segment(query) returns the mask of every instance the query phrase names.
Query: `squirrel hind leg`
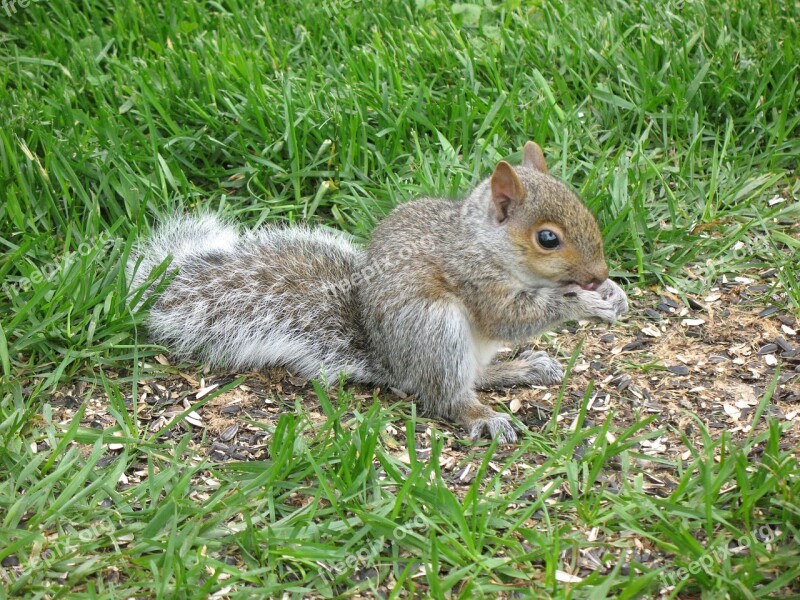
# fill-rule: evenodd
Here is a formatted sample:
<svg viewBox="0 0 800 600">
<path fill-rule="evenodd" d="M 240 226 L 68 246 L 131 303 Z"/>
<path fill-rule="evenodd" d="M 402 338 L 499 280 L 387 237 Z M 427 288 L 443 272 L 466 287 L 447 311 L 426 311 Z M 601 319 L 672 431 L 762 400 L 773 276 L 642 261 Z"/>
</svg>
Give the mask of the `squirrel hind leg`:
<svg viewBox="0 0 800 600">
<path fill-rule="evenodd" d="M 534 352 L 526 351 L 516 360 L 494 363 L 489 365 L 484 369 L 477 382 L 477 388 L 482 389 L 494 389 L 510 387 L 516 385 L 550 385 L 560 383 L 564 376 L 564 371 L 559 362 L 544 352 L 540 351 Z"/>
<path fill-rule="evenodd" d="M 380 321 L 379 337 L 375 338 L 381 355 L 395 359 L 390 362 L 390 383 L 395 387 L 415 394 L 425 413 L 454 421 L 466 429 L 473 440 L 486 434 L 502 443 L 512 443 L 517 437 L 509 417 L 493 410 L 479 401 L 475 389 L 475 384 L 480 358 L 475 356 L 470 327 L 460 307 L 443 301 L 418 305 L 406 304 L 403 311 L 391 319 Z"/>
</svg>

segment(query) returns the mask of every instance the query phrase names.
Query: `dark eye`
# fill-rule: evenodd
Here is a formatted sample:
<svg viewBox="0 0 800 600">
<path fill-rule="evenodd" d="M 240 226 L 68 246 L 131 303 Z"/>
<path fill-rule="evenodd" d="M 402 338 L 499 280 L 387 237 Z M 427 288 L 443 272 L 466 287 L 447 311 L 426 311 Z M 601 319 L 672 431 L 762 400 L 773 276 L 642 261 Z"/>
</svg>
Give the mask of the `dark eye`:
<svg viewBox="0 0 800 600">
<path fill-rule="evenodd" d="M 550 230 L 545 229 L 538 232 L 537 237 L 539 244 L 544 248 L 550 250 L 557 248 L 560 244 L 559 238 L 557 234 Z"/>
</svg>

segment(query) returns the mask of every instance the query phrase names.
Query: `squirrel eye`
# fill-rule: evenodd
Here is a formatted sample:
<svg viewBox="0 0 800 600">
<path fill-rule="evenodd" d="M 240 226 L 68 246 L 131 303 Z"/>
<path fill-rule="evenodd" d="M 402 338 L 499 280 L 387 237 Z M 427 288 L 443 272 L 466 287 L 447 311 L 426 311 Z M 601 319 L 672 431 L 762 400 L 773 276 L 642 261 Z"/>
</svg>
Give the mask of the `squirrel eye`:
<svg viewBox="0 0 800 600">
<path fill-rule="evenodd" d="M 538 232 L 537 237 L 538 243 L 544 248 L 549 250 L 556 249 L 561 243 L 559 238 L 557 234 L 550 230 L 545 229 Z"/>
</svg>

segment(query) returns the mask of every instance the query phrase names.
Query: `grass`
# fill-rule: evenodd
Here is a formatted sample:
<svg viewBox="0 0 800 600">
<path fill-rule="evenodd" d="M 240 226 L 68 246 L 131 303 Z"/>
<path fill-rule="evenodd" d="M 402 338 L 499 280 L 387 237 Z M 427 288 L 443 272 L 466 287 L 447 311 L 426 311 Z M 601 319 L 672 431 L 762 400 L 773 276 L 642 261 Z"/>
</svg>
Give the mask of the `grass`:
<svg viewBox="0 0 800 600">
<path fill-rule="evenodd" d="M 699 294 L 721 276 L 774 266 L 783 291 L 773 301 L 794 313 L 800 310 L 798 204 L 800 12 L 794 3 L 744 0 L 534 3 L 511 1 L 474 4 L 338 0 L 312 2 L 85 1 L 0 8 L 0 279 L 0 550 L 6 594 L 33 597 L 181 597 L 377 593 L 473 597 L 515 592 L 519 595 L 593 598 L 653 595 L 671 581 L 671 596 L 762 597 L 779 594 L 800 576 L 798 549 L 800 471 L 775 422 L 740 446 L 726 436 L 710 437 L 679 465 L 680 485 L 663 498 L 647 492 L 636 442 L 652 434 L 639 427 L 620 431 L 607 424 L 529 433 L 511 453 L 478 452 L 477 476 L 457 495 L 439 471 L 442 436 L 434 437 L 430 458 L 399 462 L 384 431 L 391 425 L 413 440 L 417 418 L 409 407 L 317 393 L 328 420 L 322 427 L 310 418 L 308 404 L 286 412 L 270 435 L 268 460 L 215 465 L 200 457 L 188 434 L 176 445 L 158 439 L 136 417 L 138 381 L 163 374 L 141 328 L 144 313 L 131 313 L 122 269 L 132 244 L 164 211 L 209 207 L 250 223 L 311 221 L 366 240 L 376 221 L 398 203 L 422 194 L 458 196 L 531 138 L 543 145 L 552 171 L 579 191 L 601 220 L 614 275 L 636 286 L 664 285 Z M 59 420 L 51 394 L 76 380 L 107 394 L 116 426 L 102 432 Z M 560 580 L 590 551 L 611 568 L 570 586 Z M 632 538 L 650 539 L 670 560 L 657 569 L 636 558 Z M 501 474 L 522 464 L 526 474 L 509 490 Z M 619 486 L 608 485 L 604 470 L 612 463 L 620 470 Z M 105 446 L 115 432 L 122 452 L 109 455 Z M 734 540 L 747 540 L 748 552 L 726 552 Z M 146 474 L 139 483 L 119 486 L 135 470 Z M 694 573 L 689 569 L 710 555 L 714 563 Z"/>
</svg>

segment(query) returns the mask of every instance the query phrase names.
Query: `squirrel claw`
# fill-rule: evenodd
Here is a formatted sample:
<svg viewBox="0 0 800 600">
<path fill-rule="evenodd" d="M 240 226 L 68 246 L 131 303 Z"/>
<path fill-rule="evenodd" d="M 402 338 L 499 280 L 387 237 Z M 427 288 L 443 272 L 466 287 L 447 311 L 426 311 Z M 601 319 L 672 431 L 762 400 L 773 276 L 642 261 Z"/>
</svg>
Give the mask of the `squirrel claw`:
<svg viewBox="0 0 800 600">
<path fill-rule="evenodd" d="M 499 444 L 510 444 L 516 442 L 517 436 L 510 419 L 507 415 L 495 411 L 489 416 L 474 419 L 470 424 L 469 428 L 471 440 L 479 440 L 487 432 L 491 438 L 497 440 Z"/>
</svg>

